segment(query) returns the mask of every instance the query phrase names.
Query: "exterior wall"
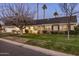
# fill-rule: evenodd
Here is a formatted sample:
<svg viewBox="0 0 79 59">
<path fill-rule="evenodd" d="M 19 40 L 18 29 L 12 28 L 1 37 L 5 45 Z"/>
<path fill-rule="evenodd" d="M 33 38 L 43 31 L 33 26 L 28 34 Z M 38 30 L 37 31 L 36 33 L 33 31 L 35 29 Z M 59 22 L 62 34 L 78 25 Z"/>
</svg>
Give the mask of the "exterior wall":
<svg viewBox="0 0 79 59">
<path fill-rule="evenodd" d="M 68 29 L 68 25 L 66 24 L 59 24 L 57 25 L 53 25 L 54 29 L 53 27 L 53 31 L 67 31 Z M 72 23 L 71 25 L 70 23 L 70 30 L 74 30 L 74 29 L 76 25 L 76 23 Z"/>
<path fill-rule="evenodd" d="M 27 29 L 29 33 L 37 33 L 37 29 L 38 30 L 37 28 L 36 30 L 37 26 L 26 26 L 26 31 Z"/>
<path fill-rule="evenodd" d="M 13 30 L 18 31 L 19 31 L 19 28 L 18 28 L 14 26 L 3 26 L 5 30 L 5 32 L 11 33 Z"/>
<path fill-rule="evenodd" d="M 53 25 L 53 31 L 58 31 L 58 25 Z"/>
<path fill-rule="evenodd" d="M 77 25 L 71 25 L 71 30 L 75 30 L 75 26 Z"/>
<path fill-rule="evenodd" d="M 25 29 L 28 30 L 29 33 L 33 33 L 37 34 L 38 33 L 42 33 L 43 30 L 45 30 L 49 32 L 52 31 L 67 31 L 68 29 L 67 23 L 59 23 L 61 24 L 55 23 L 57 24 L 47 24 L 35 25 L 27 26 L 25 27 L 27 28 L 23 29 L 23 33 L 25 33 Z M 4 26 L 6 32 L 12 32 L 14 30 L 19 31 L 19 28 L 12 26 Z M 76 25 L 76 23 L 72 23 L 71 26 L 71 30 L 74 30 L 74 28 Z"/>
<path fill-rule="evenodd" d="M 67 31 L 68 29 L 68 28 L 67 24 L 63 23 L 59 24 L 46 24 L 38 25 L 28 26 L 27 28 L 30 34 L 31 33 L 35 33 L 35 34 L 39 32 L 42 33 L 43 30 L 45 30 L 49 32 L 52 31 Z M 72 23 L 74 24 L 71 24 L 71 30 L 74 30 L 74 28 L 76 25 L 76 23 Z"/>
<path fill-rule="evenodd" d="M 68 30 L 68 26 L 66 25 L 60 25 L 59 28 L 60 28 L 59 31 L 67 31 Z"/>
<path fill-rule="evenodd" d="M 47 31 L 51 31 L 52 29 L 52 25 L 46 25 L 45 28 Z"/>
</svg>

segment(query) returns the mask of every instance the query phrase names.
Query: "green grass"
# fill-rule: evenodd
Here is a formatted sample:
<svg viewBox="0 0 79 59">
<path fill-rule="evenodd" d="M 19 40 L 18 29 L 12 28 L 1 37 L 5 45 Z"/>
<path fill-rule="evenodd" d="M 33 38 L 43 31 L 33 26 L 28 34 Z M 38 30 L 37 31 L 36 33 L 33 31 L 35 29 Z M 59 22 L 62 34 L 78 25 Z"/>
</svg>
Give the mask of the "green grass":
<svg viewBox="0 0 79 59">
<path fill-rule="evenodd" d="M 5 36 L 11 36 L 15 37 L 16 36 L 20 38 L 27 38 L 23 40 L 25 40 L 25 42 L 23 43 L 28 44 L 38 46 L 49 49 L 63 52 L 76 55 L 79 55 L 79 35 L 70 35 L 70 40 L 67 40 L 67 35 L 61 34 L 37 34 L 39 35 L 33 34 L 27 34 L 19 35 L 13 34 L 9 34 L 5 33 L 7 34 L 3 33 L 5 34 L 0 33 L 0 37 L 5 37 L 3 36 L 7 37 Z M 19 39 L 18 38 L 18 40 L 19 40 Z"/>
<path fill-rule="evenodd" d="M 38 35 L 32 34 L 25 34 L 20 37 L 26 38 L 30 39 L 25 43 L 38 46 L 49 49 L 54 50 L 55 50 L 68 53 L 72 54 L 79 55 L 79 35 L 72 35 L 70 36 L 70 40 L 67 40 L 67 35 L 59 34 L 42 34 Z"/>
</svg>

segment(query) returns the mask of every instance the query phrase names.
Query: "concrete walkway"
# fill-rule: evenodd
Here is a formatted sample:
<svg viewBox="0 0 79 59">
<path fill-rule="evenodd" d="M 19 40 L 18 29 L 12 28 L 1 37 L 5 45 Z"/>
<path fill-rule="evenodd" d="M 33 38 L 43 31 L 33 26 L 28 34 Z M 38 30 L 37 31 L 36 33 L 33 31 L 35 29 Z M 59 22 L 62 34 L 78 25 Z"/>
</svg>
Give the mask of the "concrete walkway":
<svg viewBox="0 0 79 59">
<path fill-rule="evenodd" d="M 16 45 L 22 48 L 22 47 L 33 51 L 38 51 L 33 53 L 35 53 L 39 52 L 43 54 L 43 57 L 45 53 L 45 55 L 56 56 L 73 56 L 70 54 L 66 54 L 61 52 L 53 51 L 51 50 L 38 47 L 26 44 L 24 44 L 13 41 L 1 38 L 0 37 L 0 41 L 1 41 L 11 44 Z M 40 56 L 40 55 L 41 54 L 37 55 Z"/>
</svg>

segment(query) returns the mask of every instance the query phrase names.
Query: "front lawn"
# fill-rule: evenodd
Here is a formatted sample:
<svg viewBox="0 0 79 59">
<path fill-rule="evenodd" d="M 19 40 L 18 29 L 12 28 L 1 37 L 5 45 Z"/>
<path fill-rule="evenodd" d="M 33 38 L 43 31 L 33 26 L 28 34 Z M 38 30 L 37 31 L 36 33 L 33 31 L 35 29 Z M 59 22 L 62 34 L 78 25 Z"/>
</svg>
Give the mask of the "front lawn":
<svg viewBox="0 0 79 59">
<path fill-rule="evenodd" d="M 70 35 L 70 40 L 67 40 L 67 35 L 61 34 L 37 34 L 39 35 L 33 34 L 25 34 L 21 35 L 9 34 L 5 34 L 5 35 L 4 37 L 4 33 L 2 37 L 2 34 L 1 37 L 5 38 L 6 36 L 7 39 L 11 38 L 9 39 L 16 41 L 26 44 L 35 45 L 33 46 L 38 46 L 49 49 L 63 52 L 76 55 L 79 55 L 79 35 Z M 23 39 L 20 38 L 25 38 Z M 7 38 L 8 36 L 9 38 Z M 13 38 L 12 39 L 12 37 L 13 37 Z"/>
<path fill-rule="evenodd" d="M 31 34 L 25 34 L 19 37 L 27 38 L 30 40 L 26 41 L 26 44 L 29 44 L 38 46 L 49 49 L 54 50 L 55 50 L 68 53 L 72 54 L 79 55 L 79 35 L 72 35 L 70 36 L 70 40 L 67 40 L 67 35 L 59 34 L 43 34 L 39 35 Z M 26 40 L 27 40 L 27 39 L 26 38 Z"/>
</svg>

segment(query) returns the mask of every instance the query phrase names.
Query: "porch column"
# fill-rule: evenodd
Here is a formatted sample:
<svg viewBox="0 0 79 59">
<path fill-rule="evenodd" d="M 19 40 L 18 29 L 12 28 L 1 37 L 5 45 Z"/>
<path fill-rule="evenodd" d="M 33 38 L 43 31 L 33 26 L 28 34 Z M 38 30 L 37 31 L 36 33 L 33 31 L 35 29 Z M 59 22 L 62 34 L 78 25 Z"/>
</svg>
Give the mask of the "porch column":
<svg viewBox="0 0 79 59">
<path fill-rule="evenodd" d="M 58 26 L 58 31 L 60 31 L 59 24 Z"/>
<path fill-rule="evenodd" d="M 53 32 L 53 24 L 51 27 L 51 28 Z"/>
</svg>

